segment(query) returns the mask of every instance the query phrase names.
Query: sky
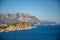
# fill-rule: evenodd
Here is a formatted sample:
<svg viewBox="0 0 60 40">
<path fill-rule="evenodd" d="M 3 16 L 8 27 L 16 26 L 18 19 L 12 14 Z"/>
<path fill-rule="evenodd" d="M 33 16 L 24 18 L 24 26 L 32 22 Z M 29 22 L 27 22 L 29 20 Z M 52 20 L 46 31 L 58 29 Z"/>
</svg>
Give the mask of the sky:
<svg viewBox="0 0 60 40">
<path fill-rule="evenodd" d="M 0 13 L 15 13 L 19 12 L 24 13 L 28 13 L 32 15 L 37 17 L 38 18 L 42 20 L 46 20 L 53 21 L 59 23 L 60 23 L 60 10 L 59 12 L 60 8 L 60 1 L 58 0 L 0 0 Z"/>
</svg>

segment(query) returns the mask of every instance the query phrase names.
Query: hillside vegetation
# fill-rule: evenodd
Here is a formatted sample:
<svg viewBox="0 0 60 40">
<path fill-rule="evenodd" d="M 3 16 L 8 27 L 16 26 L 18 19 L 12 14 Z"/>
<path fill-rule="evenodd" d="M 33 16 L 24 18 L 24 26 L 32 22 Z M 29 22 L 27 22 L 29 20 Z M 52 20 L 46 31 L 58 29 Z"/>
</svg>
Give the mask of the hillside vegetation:
<svg viewBox="0 0 60 40">
<path fill-rule="evenodd" d="M 7 32 L 20 30 L 26 30 L 34 28 L 34 26 L 31 26 L 31 24 L 27 22 L 18 22 L 20 23 L 15 23 L 11 25 L 0 28 L 0 32 Z"/>
</svg>

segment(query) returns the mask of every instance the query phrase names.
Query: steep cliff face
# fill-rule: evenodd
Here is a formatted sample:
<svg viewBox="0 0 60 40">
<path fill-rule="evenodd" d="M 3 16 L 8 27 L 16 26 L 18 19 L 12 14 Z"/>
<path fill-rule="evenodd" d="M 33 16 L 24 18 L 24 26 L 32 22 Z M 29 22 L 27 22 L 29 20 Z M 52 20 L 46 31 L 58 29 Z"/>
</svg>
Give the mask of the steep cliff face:
<svg viewBox="0 0 60 40">
<path fill-rule="evenodd" d="M 36 17 L 29 14 L 18 13 L 14 14 L 8 14 L 0 13 L 0 32 L 6 32 L 19 30 L 25 30 L 35 28 L 35 27 L 31 25 L 33 24 L 41 24 L 43 22 L 37 18 Z"/>
<path fill-rule="evenodd" d="M 36 27 L 34 25 L 33 27 L 30 23 L 26 22 L 21 22 L 19 23 L 15 23 L 11 25 L 4 27 L 0 28 L 0 32 L 8 32 L 20 30 L 28 30 Z"/>
<path fill-rule="evenodd" d="M 6 14 L 0 13 L 0 23 L 11 24 L 18 22 L 27 22 L 32 23 L 35 24 L 33 23 L 39 24 L 37 23 L 42 24 L 42 21 L 37 18 L 36 17 L 29 14 L 18 13 L 16 14 Z"/>
</svg>

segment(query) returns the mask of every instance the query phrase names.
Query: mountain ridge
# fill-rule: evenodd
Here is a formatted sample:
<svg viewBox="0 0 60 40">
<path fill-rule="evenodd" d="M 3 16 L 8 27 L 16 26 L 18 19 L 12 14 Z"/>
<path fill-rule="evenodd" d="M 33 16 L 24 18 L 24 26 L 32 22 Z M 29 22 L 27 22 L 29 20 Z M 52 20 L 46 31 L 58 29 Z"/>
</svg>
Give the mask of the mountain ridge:
<svg viewBox="0 0 60 40">
<path fill-rule="evenodd" d="M 0 23 L 4 23 L 8 24 L 18 22 L 26 22 L 35 23 L 39 24 L 37 23 L 41 24 L 43 22 L 37 18 L 36 17 L 29 14 L 18 13 L 16 14 L 0 14 Z"/>
<path fill-rule="evenodd" d="M 0 13 L 0 32 L 7 32 L 20 30 L 28 30 L 34 28 L 36 28 L 37 25 L 53 25 L 57 22 L 46 21 L 42 21 L 44 20 L 39 19 L 36 17 L 29 14 L 20 13 L 14 14 L 6 14 Z"/>
</svg>

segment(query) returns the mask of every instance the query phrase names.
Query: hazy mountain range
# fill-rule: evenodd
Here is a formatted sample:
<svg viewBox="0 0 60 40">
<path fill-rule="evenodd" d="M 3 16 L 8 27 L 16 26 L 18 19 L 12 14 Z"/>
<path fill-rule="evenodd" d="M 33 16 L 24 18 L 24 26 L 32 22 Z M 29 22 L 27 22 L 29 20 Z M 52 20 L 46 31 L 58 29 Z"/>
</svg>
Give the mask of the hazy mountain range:
<svg viewBox="0 0 60 40">
<path fill-rule="evenodd" d="M 14 14 L 10 13 L 0 13 L 0 24 L 9 24 L 7 25 L 13 24 L 17 22 L 28 22 L 32 24 L 55 24 L 57 22 L 45 21 L 41 19 L 36 18 L 36 17 L 29 14 L 19 13 Z"/>
<path fill-rule="evenodd" d="M 7 32 L 20 30 L 26 30 L 34 28 L 36 28 L 36 25 L 49 25 L 56 24 L 56 22 L 47 21 L 40 19 L 39 19 L 36 17 L 29 14 L 19 13 L 14 14 L 10 13 L 12 14 L 8 13 L 10 14 L 4 13 L 0 13 L 0 32 Z"/>
</svg>

